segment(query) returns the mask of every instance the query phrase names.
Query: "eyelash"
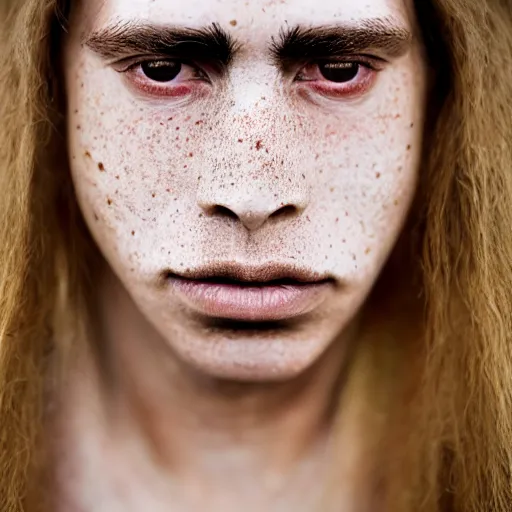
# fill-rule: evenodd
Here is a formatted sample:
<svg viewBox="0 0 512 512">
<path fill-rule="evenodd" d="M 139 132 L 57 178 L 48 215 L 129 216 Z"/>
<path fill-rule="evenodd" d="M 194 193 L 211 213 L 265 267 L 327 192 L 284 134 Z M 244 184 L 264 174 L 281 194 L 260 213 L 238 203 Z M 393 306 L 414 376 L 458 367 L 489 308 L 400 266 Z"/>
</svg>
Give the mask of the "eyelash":
<svg viewBox="0 0 512 512">
<path fill-rule="evenodd" d="M 349 98 L 361 96 L 369 90 L 375 81 L 377 74 L 381 69 L 382 61 L 373 57 L 359 56 L 344 60 L 330 60 L 314 61 L 304 65 L 294 79 L 301 87 L 305 85 L 322 95 L 334 98 Z M 210 79 L 207 73 L 201 67 L 196 64 L 176 59 L 164 58 L 158 59 L 141 60 L 131 63 L 118 71 L 126 76 L 130 83 L 142 93 L 155 97 L 182 97 L 192 93 L 197 86 L 194 82 L 210 84 Z M 170 80 L 159 82 L 148 77 L 141 68 L 145 65 L 154 65 L 160 63 L 174 63 L 180 66 L 179 70 L 176 76 Z M 344 64 L 351 66 L 357 66 L 357 72 L 353 79 L 346 82 L 337 82 L 324 78 L 320 69 L 323 66 L 335 65 Z M 185 81 L 176 82 L 177 78 L 184 72 L 184 68 L 191 68 L 193 76 Z M 316 69 L 320 79 L 313 79 L 305 77 L 307 69 Z M 357 78 L 362 74 L 362 78 Z"/>
</svg>

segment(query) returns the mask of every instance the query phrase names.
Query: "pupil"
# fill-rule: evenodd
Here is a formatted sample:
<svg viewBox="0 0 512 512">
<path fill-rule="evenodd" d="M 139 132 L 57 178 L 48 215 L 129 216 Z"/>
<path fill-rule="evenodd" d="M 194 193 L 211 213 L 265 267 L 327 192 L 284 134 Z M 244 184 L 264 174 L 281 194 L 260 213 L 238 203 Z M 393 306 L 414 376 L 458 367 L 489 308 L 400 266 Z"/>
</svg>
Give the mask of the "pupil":
<svg viewBox="0 0 512 512">
<path fill-rule="evenodd" d="M 359 63 L 343 62 L 338 62 L 336 63 L 328 63 L 320 65 L 320 69 L 322 76 L 326 79 L 330 81 L 339 83 L 348 82 L 354 79 L 357 75 L 359 71 Z"/>
<path fill-rule="evenodd" d="M 148 62 L 142 63 L 141 68 L 144 74 L 151 80 L 159 82 L 169 82 L 176 78 L 180 72 L 182 67 L 182 63 L 171 61 L 152 61 Z"/>
</svg>

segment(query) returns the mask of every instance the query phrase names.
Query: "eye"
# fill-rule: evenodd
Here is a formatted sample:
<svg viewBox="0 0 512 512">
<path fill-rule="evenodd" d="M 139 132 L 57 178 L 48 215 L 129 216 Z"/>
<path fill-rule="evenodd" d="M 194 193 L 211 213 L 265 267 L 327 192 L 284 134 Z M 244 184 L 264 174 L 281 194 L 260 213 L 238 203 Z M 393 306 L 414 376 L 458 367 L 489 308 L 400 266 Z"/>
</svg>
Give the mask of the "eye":
<svg viewBox="0 0 512 512">
<path fill-rule="evenodd" d="M 179 60 L 163 58 L 164 59 L 141 60 L 122 65 L 122 68 L 117 70 L 124 75 L 130 86 L 143 93 L 149 96 L 162 97 L 182 97 L 196 91 L 202 85 L 209 82 L 208 76 L 202 70 L 199 66 Z"/>
<path fill-rule="evenodd" d="M 181 62 L 168 60 L 160 60 L 156 61 L 151 61 L 143 62 L 140 66 L 142 72 L 147 78 L 156 82 L 169 82 L 175 79 L 179 75 L 182 70 L 183 65 Z"/>
<path fill-rule="evenodd" d="M 324 78 L 330 81 L 338 83 L 344 83 L 349 82 L 355 79 L 360 71 L 360 64 L 355 62 L 330 62 L 317 65 L 320 72 Z"/>
<path fill-rule="evenodd" d="M 326 96 L 337 97 L 341 98 L 346 97 L 348 98 L 364 94 L 373 84 L 380 70 L 378 64 L 368 59 L 359 60 L 331 61 L 320 61 L 307 64 L 298 74 L 295 81 Z"/>
</svg>

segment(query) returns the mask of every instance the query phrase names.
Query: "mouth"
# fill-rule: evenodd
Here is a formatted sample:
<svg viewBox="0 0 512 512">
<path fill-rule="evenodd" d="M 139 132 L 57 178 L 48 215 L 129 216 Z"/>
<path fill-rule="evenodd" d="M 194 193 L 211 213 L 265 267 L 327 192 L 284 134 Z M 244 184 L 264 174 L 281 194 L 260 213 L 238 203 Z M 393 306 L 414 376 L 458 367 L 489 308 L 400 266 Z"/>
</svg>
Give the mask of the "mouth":
<svg viewBox="0 0 512 512">
<path fill-rule="evenodd" d="M 191 309 L 207 317 L 249 322 L 264 322 L 286 320 L 310 313 L 324 301 L 335 281 L 329 276 L 316 273 L 307 269 L 284 265 L 270 264 L 258 266 L 251 266 L 228 263 L 222 263 L 180 273 L 167 272 L 166 277 L 177 296 Z"/>
</svg>

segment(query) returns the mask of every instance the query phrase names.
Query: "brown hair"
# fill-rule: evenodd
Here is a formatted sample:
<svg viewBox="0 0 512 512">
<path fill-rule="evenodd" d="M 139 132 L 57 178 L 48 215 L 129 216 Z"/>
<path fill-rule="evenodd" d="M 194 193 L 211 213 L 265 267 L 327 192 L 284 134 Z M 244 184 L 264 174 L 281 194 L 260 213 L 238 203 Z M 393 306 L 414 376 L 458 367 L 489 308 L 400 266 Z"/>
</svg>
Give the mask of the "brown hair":
<svg viewBox="0 0 512 512">
<path fill-rule="evenodd" d="M 424 152 L 414 264 L 420 276 L 424 312 L 420 339 L 400 341 L 404 354 L 414 352 L 420 355 L 407 399 L 399 400 L 395 436 L 401 436 L 386 472 L 390 484 L 382 500 L 388 511 L 423 511 L 506 512 L 512 505 L 512 148 L 512 4 L 507 0 L 417 0 L 415 5 L 437 81 L 431 99 L 437 110 Z M 91 271 L 85 251 L 94 252 L 74 201 L 65 155 L 65 110 L 59 98 L 58 49 L 69 8 L 70 0 L 0 0 L 0 191 L 0 488 L 0 509 L 4 512 L 21 512 L 32 483 L 29 478 L 40 452 L 45 392 L 49 379 L 49 364 L 56 349 L 52 335 L 62 318 L 79 330 L 80 312 L 84 311 Z M 397 373 L 410 383 L 411 370 Z"/>
</svg>

